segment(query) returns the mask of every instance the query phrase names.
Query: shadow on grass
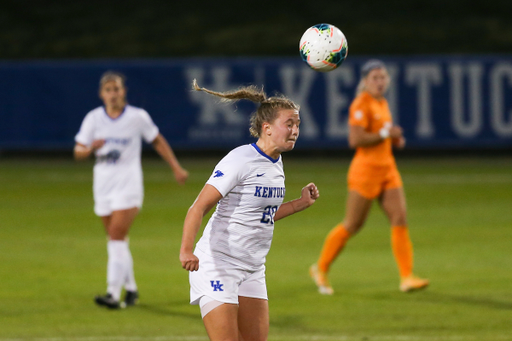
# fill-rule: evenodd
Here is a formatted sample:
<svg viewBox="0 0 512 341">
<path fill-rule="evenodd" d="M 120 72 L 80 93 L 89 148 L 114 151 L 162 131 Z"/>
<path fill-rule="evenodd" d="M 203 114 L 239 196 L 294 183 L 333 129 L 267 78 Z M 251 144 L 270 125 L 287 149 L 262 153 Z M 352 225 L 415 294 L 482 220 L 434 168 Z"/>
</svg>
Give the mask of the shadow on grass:
<svg viewBox="0 0 512 341">
<path fill-rule="evenodd" d="M 480 296 L 461 296 L 443 293 L 435 292 L 426 292 L 424 298 L 427 298 L 429 302 L 435 301 L 443 303 L 456 303 L 468 305 L 475 306 L 485 307 L 497 310 L 512 310 L 512 302 L 504 300 L 497 300 L 497 299 Z"/>
<path fill-rule="evenodd" d="M 270 321 L 270 326 L 286 330 L 292 330 L 295 332 L 302 331 L 304 332 L 309 330 L 304 327 L 303 316 L 299 315 L 274 315 L 273 316 L 271 312 Z"/>
<path fill-rule="evenodd" d="M 153 304 L 141 303 L 136 306 L 136 308 L 158 315 L 169 316 L 183 317 L 198 320 L 202 319 L 198 308 L 196 313 L 192 313 L 183 311 L 191 306 L 188 301 L 176 301 L 174 302 L 169 302 L 165 304 Z"/>
</svg>

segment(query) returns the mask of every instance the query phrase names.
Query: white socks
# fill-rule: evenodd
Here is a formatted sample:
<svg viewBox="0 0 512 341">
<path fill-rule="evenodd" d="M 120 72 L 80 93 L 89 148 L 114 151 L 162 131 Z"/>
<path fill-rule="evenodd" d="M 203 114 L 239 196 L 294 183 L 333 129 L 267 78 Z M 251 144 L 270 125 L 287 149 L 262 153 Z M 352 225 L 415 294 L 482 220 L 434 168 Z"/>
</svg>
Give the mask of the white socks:
<svg viewBox="0 0 512 341">
<path fill-rule="evenodd" d="M 137 291 L 137 286 L 135 281 L 133 265 L 133 259 L 130 251 L 128 246 L 128 242 L 126 242 L 127 244 L 127 264 L 128 272 L 126 277 L 125 288 L 126 291 Z"/>
<path fill-rule="evenodd" d="M 124 286 L 127 291 L 136 291 L 137 288 L 134 277 L 133 265 L 133 261 L 127 241 L 115 240 L 109 240 L 107 244 L 108 257 L 107 270 L 107 293 L 110 293 L 115 300 L 120 301 L 121 292 L 123 287 Z"/>
</svg>

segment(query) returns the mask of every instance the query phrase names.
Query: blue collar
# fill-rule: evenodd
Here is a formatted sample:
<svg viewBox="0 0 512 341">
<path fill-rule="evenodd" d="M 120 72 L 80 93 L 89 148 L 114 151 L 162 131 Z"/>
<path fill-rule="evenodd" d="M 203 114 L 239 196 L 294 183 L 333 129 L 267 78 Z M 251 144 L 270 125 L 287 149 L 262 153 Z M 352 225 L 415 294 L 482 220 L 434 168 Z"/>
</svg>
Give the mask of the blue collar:
<svg viewBox="0 0 512 341">
<path fill-rule="evenodd" d="M 275 163 L 279 161 L 280 157 L 280 156 L 276 159 L 273 158 L 268 155 L 261 150 L 256 144 L 257 143 L 252 143 L 251 146 L 253 146 L 256 150 L 259 153 L 263 156 L 268 159 L 272 162 Z"/>
<path fill-rule="evenodd" d="M 106 111 L 106 107 L 104 106 L 102 106 L 104 110 L 105 115 L 111 120 L 114 121 L 118 120 L 125 112 L 128 105 L 125 105 L 125 106 L 122 111 L 120 115 L 118 117 L 114 118 L 110 117 Z"/>
</svg>

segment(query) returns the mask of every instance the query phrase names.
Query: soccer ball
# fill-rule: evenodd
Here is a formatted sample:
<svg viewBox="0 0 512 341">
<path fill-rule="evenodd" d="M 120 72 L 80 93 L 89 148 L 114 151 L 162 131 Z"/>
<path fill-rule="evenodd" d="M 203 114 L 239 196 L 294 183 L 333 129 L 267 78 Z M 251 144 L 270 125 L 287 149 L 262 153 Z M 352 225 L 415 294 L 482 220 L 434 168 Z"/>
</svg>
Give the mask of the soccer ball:
<svg viewBox="0 0 512 341">
<path fill-rule="evenodd" d="M 334 25 L 324 23 L 315 25 L 307 29 L 300 39 L 299 49 L 302 59 L 313 69 L 317 71 L 324 72 L 331 71 L 337 68 L 346 59 L 348 51 L 348 46 L 347 41 L 343 33 Z"/>
</svg>

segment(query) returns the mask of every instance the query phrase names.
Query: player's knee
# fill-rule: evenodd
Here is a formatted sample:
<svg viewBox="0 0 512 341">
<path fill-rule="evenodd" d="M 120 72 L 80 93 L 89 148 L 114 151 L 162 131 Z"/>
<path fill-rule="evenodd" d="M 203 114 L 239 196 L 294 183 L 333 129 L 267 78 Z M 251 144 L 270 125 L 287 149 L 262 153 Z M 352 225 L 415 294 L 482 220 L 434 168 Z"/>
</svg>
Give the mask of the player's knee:
<svg viewBox="0 0 512 341">
<path fill-rule="evenodd" d="M 404 214 L 398 214 L 392 217 L 391 218 L 391 225 L 394 226 L 407 226 L 407 222 L 406 215 Z"/>
<path fill-rule="evenodd" d="M 127 229 L 115 225 L 111 225 L 108 229 L 109 238 L 112 240 L 125 240 L 127 236 Z"/>
</svg>

